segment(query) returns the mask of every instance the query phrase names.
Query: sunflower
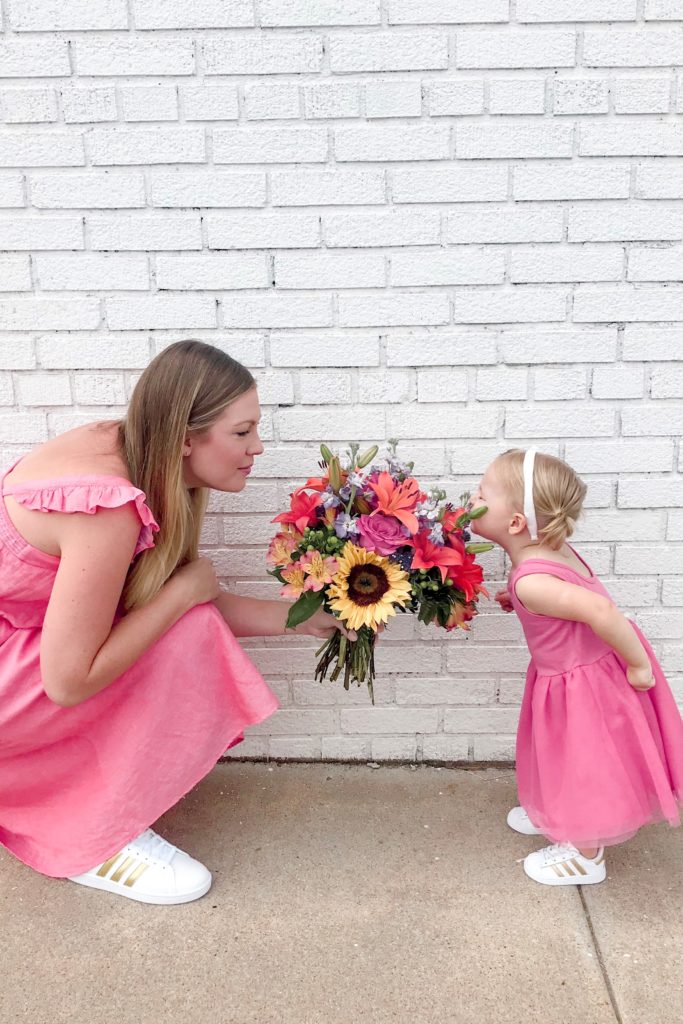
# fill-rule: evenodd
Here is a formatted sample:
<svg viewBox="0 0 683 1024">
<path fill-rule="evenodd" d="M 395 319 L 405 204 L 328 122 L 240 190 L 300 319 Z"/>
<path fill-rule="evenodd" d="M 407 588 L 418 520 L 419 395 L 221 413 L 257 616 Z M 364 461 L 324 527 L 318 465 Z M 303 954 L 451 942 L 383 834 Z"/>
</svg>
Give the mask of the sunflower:
<svg viewBox="0 0 683 1024">
<path fill-rule="evenodd" d="M 396 614 L 396 605 L 404 605 L 410 600 L 411 590 L 408 575 L 393 562 L 366 549 L 347 543 L 338 559 L 339 569 L 328 589 L 331 610 L 335 611 L 350 630 L 357 630 L 364 625 L 376 631 L 379 625 L 386 622 L 390 616 Z"/>
</svg>

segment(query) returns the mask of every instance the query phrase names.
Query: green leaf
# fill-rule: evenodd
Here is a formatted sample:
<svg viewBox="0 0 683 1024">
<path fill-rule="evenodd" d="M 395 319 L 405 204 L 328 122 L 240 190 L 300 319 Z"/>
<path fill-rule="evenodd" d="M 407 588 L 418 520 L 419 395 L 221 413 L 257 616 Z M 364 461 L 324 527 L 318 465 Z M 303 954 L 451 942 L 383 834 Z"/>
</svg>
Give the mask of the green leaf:
<svg viewBox="0 0 683 1024">
<path fill-rule="evenodd" d="M 284 585 L 286 582 L 282 575 L 281 567 L 276 567 L 272 569 L 266 569 L 267 573 L 276 579 Z"/>
<path fill-rule="evenodd" d="M 306 621 L 322 606 L 324 599 L 324 589 L 318 592 L 309 591 L 304 594 L 290 607 L 286 622 L 286 628 L 293 628 Z"/>
</svg>

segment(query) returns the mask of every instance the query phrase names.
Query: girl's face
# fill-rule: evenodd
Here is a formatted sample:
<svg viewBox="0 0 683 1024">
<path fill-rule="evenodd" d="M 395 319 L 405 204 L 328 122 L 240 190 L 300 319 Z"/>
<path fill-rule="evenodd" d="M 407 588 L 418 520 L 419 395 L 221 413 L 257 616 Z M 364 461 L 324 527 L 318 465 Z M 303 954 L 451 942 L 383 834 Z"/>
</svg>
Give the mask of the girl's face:
<svg viewBox="0 0 683 1024">
<path fill-rule="evenodd" d="M 523 519 L 511 505 L 508 495 L 497 471 L 496 461 L 489 465 L 471 499 L 472 510 L 484 506 L 488 509 L 481 518 L 474 520 L 468 528 L 477 535 L 504 546 L 505 542 L 510 536 L 510 529 L 515 519 Z"/>
<path fill-rule="evenodd" d="M 243 490 L 255 458 L 263 452 L 263 445 L 258 434 L 258 425 L 261 415 L 256 388 L 254 387 L 240 396 L 223 411 L 213 425 L 204 433 L 190 436 L 186 439 L 183 451 L 184 461 L 184 479 L 187 487 L 204 487 L 226 492 L 237 492 Z"/>
</svg>

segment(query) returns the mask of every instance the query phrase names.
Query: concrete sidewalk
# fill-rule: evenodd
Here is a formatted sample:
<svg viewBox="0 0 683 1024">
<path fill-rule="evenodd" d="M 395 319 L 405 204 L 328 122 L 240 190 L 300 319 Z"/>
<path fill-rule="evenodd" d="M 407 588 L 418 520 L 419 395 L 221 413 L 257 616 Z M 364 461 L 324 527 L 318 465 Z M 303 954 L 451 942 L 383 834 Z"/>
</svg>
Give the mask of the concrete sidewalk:
<svg viewBox="0 0 683 1024">
<path fill-rule="evenodd" d="M 683 1019 L 683 834 L 667 827 L 652 827 L 608 857 L 609 881 L 593 888 L 546 888 L 528 881 L 516 860 L 543 843 L 511 833 L 504 818 L 515 799 L 514 774 L 506 769 L 473 771 L 432 768 L 229 763 L 221 765 L 159 823 L 158 831 L 205 862 L 214 872 L 213 890 L 196 904 L 169 908 L 140 905 L 33 873 L 4 852 L 0 853 L 0 1019 L 3 1024 L 434 1024 L 680 1024 Z"/>
</svg>

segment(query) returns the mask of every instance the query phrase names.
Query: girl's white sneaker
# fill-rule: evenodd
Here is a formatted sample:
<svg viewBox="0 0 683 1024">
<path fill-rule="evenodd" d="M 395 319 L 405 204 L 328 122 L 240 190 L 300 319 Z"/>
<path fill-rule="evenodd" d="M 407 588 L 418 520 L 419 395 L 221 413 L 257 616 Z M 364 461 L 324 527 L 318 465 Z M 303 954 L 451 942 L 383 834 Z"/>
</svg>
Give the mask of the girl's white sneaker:
<svg viewBox="0 0 683 1024">
<path fill-rule="evenodd" d="M 606 879 L 606 870 L 604 848 L 600 848 L 594 858 L 585 858 L 573 845 L 566 843 L 558 843 L 529 854 L 524 860 L 523 865 L 526 875 L 537 882 L 548 885 L 583 885 L 600 883 Z"/>
<path fill-rule="evenodd" d="M 518 806 L 511 809 L 507 817 L 507 823 L 510 828 L 519 833 L 526 835 L 541 835 L 542 833 L 531 821 L 523 807 Z"/>
<path fill-rule="evenodd" d="M 82 874 L 69 878 L 73 882 L 119 895 L 144 903 L 169 905 L 190 902 L 203 896 L 211 886 L 212 876 L 206 867 L 156 834 L 152 829 L 147 829 L 138 837 L 130 842 L 118 853 L 101 864 Z"/>
</svg>

